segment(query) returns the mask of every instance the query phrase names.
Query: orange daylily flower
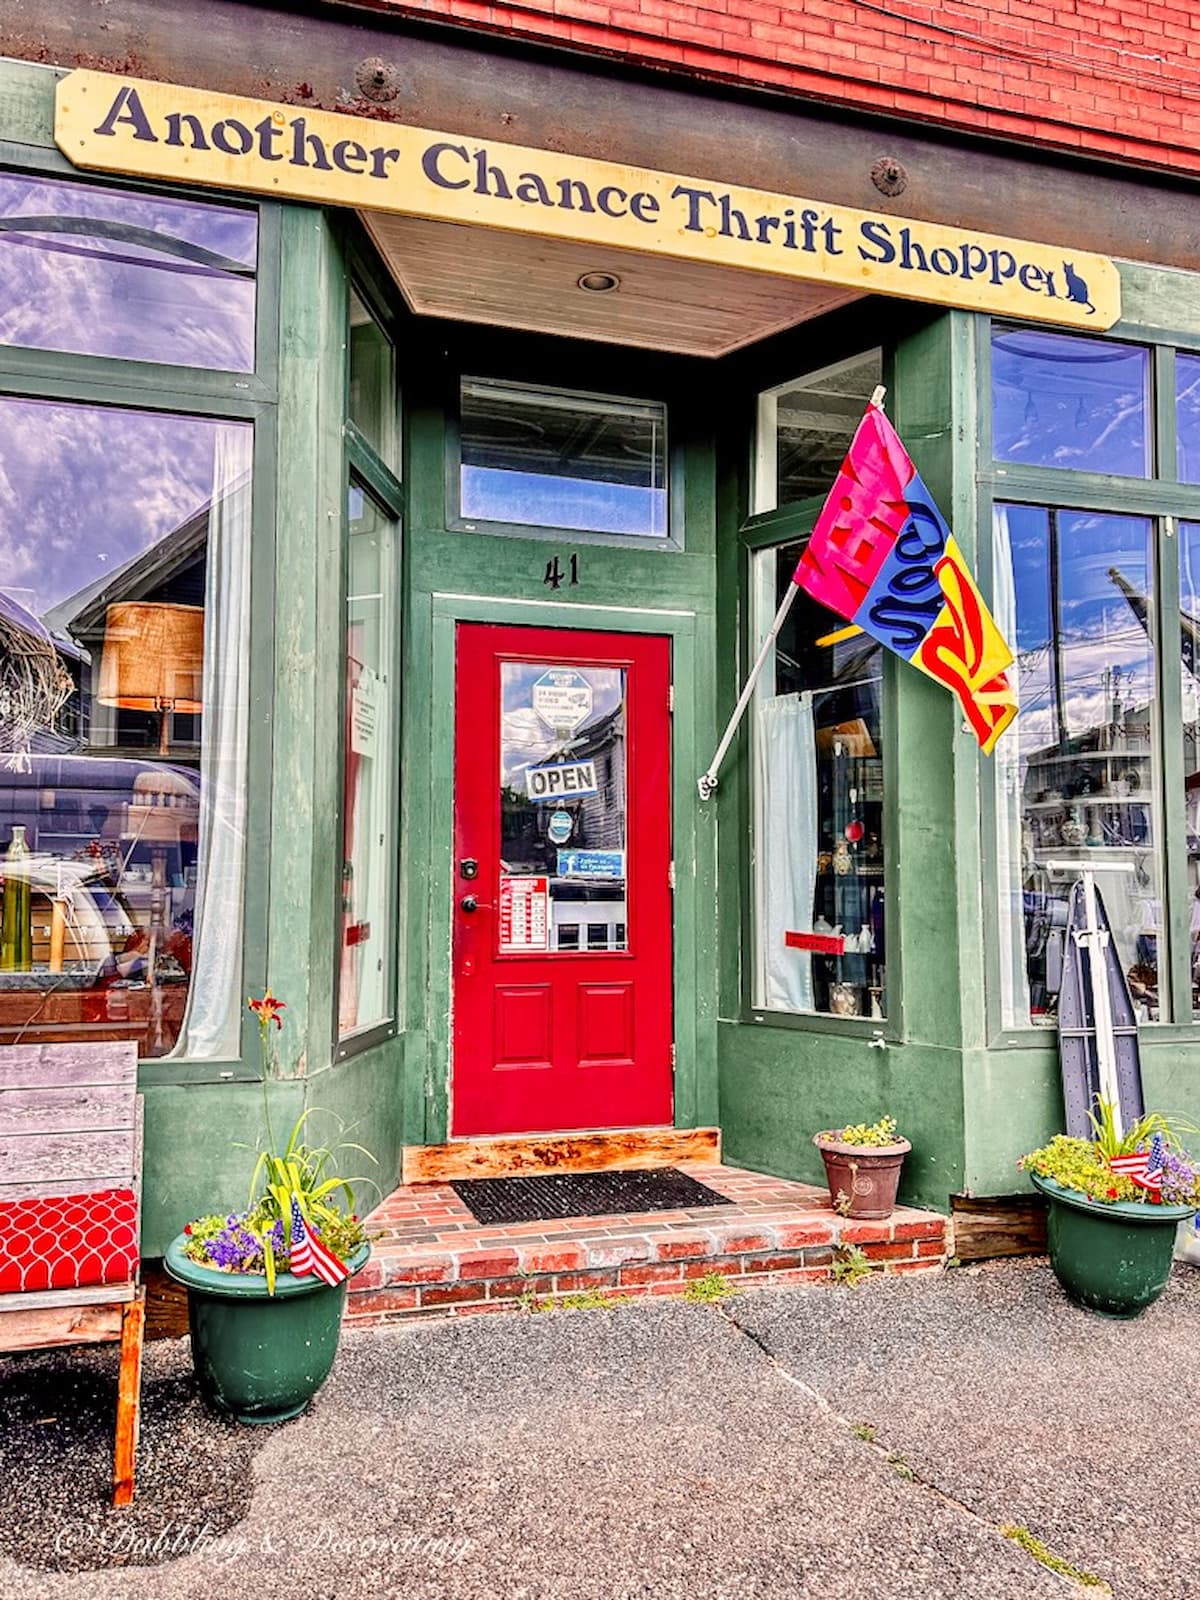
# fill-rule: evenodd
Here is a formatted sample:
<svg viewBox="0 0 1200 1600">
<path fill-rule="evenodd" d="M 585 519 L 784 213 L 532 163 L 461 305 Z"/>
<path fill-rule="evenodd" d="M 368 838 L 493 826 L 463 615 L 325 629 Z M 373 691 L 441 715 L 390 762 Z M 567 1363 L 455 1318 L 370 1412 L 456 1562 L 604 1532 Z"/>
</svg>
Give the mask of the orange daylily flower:
<svg viewBox="0 0 1200 1600">
<path fill-rule="evenodd" d="M 248 1006 L 256 1015 L 264 1033 L 273 1020 L 279 1029 L 282 1029 L 282 1020 L 279 1014 L 286 1007 L 286 1003 L 274 997 L 269 987 L 260 999 L 249 998 Z"/>
</svg>

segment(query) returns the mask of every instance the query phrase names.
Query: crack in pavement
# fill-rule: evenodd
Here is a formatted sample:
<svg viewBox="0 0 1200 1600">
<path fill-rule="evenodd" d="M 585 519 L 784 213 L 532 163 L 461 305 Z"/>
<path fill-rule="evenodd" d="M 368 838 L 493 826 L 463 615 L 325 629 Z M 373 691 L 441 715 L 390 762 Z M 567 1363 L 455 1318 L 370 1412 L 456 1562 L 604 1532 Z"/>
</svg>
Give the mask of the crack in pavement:
<svg viewBox="0 0 1200 1600">
<path fill-rule="evenodd" d="M 719 1303 L 714 1307 L 735 1330 L 757 1348 L 780 1377 L 799 1390 L 840 1429 L 871 1450 L 900 1476 L 922 1489 L 951 1509 L 968 1519 L 973 1525 L 1000 1540 L 1019 1549 L 1051 1576 L 1058 1578 L 1072 1593 L 1089 1595 L 1090 1600 L 1112 1600 L 1114 1591 L 1108 1583 L 1086 1584 L 1067 1576 L 1033 1557 L 1020 1541 L 1011 1539 L 998 1525 L 923 1475 L 900 1456 L 874 1437 L 867 1438 L 859 1431 L 862 1426 L 843 1414 L 819 1391 L 789 1368 L 779 1354 L 773 1350 L 762 1335 L 741 1323 L 729 1303 Z M 897 1471 L 898 1465 L 903 1465 L 904 1472 Z"/>
</svg>

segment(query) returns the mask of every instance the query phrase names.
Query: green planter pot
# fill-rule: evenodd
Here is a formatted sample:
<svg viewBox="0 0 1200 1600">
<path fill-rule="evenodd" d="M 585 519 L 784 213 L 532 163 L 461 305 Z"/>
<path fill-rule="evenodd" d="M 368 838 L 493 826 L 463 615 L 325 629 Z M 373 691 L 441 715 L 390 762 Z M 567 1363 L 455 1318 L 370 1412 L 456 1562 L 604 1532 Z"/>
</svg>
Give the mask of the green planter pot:
<svg viewBox="0 0 1200 1600">
<path fill-rule="evenodd" d="M 265 1274 L 228 1274 L 195 1263 L 184 1255 L 185 1236 L 181 1234 L 168 1246 L 164 1264 L 169 1275 L 187 1288 L 192 1355 L 201 1394 L 211 1406 L 247 1424 L 266 1424 L 284 1421 L 301 1413 L 329 1375 L 338 1347 L 348 1280 L 332 1288 L 314 1276 L 277 1275 L 274 1296 L 268 1295 Z M 371 1246 L 365 1242 L 347 1263 L 352 1277 L 367 1263 Z"/>
<path fill-rule="evenodd" d="M 1031 1171 L 1031 1182 L 1049 1201 L 1047 1236 L 1051 1265 L 1062 1287 L 1074 1302 L 1102 1316 L 1121 1319 L 1136 1317 L 1161 1295 L 1169 1278 L 1178 1223 L 1194 1214 L 1193 1207 L 1131 1202 L 1100 1202 Z"/>
</svg>

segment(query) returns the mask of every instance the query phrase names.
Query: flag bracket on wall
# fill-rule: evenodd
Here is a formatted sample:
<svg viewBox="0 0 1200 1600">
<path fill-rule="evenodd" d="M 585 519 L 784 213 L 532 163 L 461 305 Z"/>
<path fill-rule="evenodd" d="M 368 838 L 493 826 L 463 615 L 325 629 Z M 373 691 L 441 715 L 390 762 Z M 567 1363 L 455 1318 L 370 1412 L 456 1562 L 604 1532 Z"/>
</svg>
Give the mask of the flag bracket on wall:
<svg viewBox="0 0 1200 1600">
<path fill-rule="evenodd" d="M 982 751 L 988 755 L 1017 714 L 1016 696 L 1008 672 L 1015 659 L 985 604 L 956 540 L 883 410 L 884 387 L 876 388 L 751 670 L 710 765 L 697 782 L 701 799 L 709 799 L 717 788 L 719 770 L 790 608 L 801 590 L 845 620 L 846 626 L 823 636 L 819 643 L 830 645 L 863 632 L 954 693 Z"/>
</svg>

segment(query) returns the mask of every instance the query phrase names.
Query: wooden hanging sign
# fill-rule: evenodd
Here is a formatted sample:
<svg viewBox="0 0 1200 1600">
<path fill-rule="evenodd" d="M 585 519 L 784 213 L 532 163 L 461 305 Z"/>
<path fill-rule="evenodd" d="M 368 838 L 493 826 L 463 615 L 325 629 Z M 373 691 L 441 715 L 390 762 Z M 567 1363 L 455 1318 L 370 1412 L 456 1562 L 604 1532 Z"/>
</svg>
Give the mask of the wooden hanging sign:
<svg viewBox="0 0 1200 1600">
<path fill-rule="evenodd" d="M 115 75 L 79 70 L 65 76 L 56 87 L 55 138 L 61 152 L 80 168 L 378 212 L 393 213 L 664 256 L 1063 326 L 1103 331 L 1120 319 L 1120 277 L 1110 257 L 939 224 L 864 211 L 692 176 Z"/>
</svg>

